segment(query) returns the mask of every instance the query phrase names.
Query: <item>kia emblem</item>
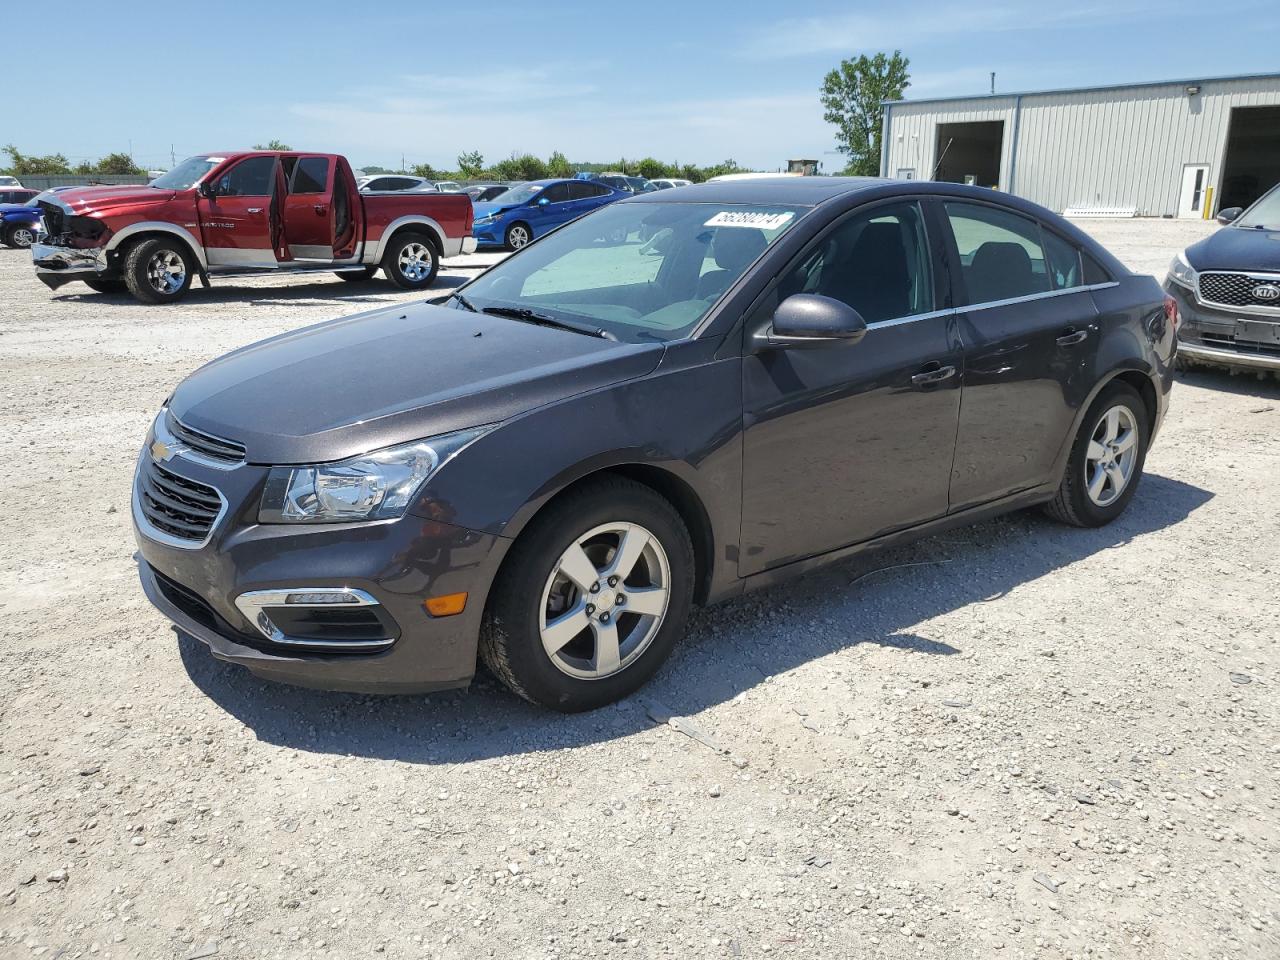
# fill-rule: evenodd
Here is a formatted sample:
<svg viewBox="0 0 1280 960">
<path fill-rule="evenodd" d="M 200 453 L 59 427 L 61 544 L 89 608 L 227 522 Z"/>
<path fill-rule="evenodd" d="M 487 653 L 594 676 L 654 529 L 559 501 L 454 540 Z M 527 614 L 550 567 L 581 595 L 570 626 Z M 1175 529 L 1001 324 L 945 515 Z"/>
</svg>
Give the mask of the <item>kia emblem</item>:
<svg viewBox="0 0 1280 960">
<path fill-rule="evenodd" d="M 1252 295 L 1256 300 L 1270 302 L 1280 300 L 1280 285 L 1269 283 L 1256 286 L 1251 291 Z"/>
</svg>

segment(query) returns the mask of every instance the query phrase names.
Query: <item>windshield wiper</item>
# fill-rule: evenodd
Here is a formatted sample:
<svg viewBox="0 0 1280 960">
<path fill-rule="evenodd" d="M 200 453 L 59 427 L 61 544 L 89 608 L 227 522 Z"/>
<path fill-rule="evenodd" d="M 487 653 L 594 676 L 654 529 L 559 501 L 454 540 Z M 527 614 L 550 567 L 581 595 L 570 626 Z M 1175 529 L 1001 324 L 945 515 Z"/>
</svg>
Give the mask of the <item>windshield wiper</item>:
<svg viewBox="0 0 1280 960">
<path fill-rule="evenodd" d="M 525 308 L 494 306 L 483 307 L 480 312 L 491 315 L 505 317 L 542 326 L 553 327 L 612 341 L 617 341 L 618 337 L 601 328 L 562 319 Z"/>
<path fill-rule="evenodd" d="M 479 312 L 477 308 L 460 292 L 456 292 L 450 295 L 452 299 L 454 299 L 466 309 L 471 312 Z"/>
</svg>

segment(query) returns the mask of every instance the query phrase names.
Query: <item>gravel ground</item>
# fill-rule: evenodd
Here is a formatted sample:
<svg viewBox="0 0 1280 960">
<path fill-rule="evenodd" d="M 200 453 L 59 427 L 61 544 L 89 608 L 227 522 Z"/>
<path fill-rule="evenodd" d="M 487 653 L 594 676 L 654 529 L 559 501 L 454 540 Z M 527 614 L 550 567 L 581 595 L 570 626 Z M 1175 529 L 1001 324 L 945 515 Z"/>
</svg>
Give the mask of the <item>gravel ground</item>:
<svg viewBox="0 0 1280 960">
<path fill-rule="evenodd" d="M 852 563 L 695 615 L 689 639 L 643 696 L 588 716 L 540 713 L 484 680 L 457 694 L 389 699 L 304 691 L 262 683 L 174 633 L 143 599 L 134 574 L 127 502 L 134 455 L 153 412 L 185 372 L 232 347 L 314 321 L 408 298 L 381 285 L 310 279 L 223 283 L 172 308 L 148 308 L 73 286 L 53 296 L 35 281 L 25 253 L 0 252 L 0 612 L 0 713 L 0 956 L 147 958 L 566 957 L 905 957 L 1272 958 L 1280 956 L 1280 658 L 1279 629 L 1280 385 L 1205 372 L 1183 378 L 1132 509 L 1109 529 L 1080 532 L 1025 512 Z M 1205 224 L 1093 221 L 1084 225 L 1134 266 L 1158 272 Z"/>
</svg>

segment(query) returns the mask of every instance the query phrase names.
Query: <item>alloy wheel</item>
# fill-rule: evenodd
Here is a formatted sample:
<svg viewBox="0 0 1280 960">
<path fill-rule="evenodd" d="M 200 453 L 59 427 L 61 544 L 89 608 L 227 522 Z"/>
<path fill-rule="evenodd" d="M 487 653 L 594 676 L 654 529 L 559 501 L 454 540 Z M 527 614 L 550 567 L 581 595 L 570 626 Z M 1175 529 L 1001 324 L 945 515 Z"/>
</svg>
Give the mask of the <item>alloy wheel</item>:
<svg viewBox="0 0 1280 960">
<path fill-rule="evenodd" d="M 573 541 L 560 557 L 545 584 L 539 606 L 539 630 L 544 651 L 558 670 L 574 678 L 593 680 L 615 675 L 633 664 L 650 645 L 662 626 L 670 600 L 671 573 L 667 554 L 656 536 L 639 524 L 616 522 L 595 527 Z"/>
<path fill-rule="evenodd" d="M 34 232 L 28 228 L 18 227 L 11 233 L 10 238 L 12 242 L 16 247 L 25 248 L 29 248 L 35 240 Z"/>
<path fill-rule="evenodd" d="M 147 278 L 150 285 L 156 292 L 166 295 L 172 295 L 181 290 L 186 280 L 187 272 L 186 264 L 178 253 L 171 250 L 160 249 L 149 259 L 147 267 Z"/>
<path fill-rule="evenodd" d="M 1137 461 L 1139 432 L 1134 413 L 1125 405 L 1116 405 L 1106 410 L 1100 417 L 1091 433 L 1085 456 L 1085 479 L 1087 495 L 1096 506 L 1105 507 L 1115 502 L 1129 485 L 1135 471 Z"/>
<path fill-rule="evenodd" d="M 508 241 L 512 249 L 519 249 L 531 242 L 528 230 L 524 226 L 517 225 L 510 228 L 508 232 Z"/>
<path fill-rule="evenodd" d="M 416 241 L 408 243 L 401 249 L 398 260 L 399 270 L 404 277 L 413 282 L 420 282 L 426 279 L 431 273 L 433 266 L 433 254 L 428 244 Z"/>
</svg>

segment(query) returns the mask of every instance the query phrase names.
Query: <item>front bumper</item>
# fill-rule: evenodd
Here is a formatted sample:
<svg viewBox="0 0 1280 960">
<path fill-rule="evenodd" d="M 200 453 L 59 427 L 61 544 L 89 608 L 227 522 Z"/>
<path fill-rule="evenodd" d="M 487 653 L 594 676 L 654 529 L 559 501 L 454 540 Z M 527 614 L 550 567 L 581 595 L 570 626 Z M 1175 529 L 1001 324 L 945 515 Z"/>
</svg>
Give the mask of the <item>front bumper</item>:
<svg viewBox="0 0 1280 960">
<path fill-rule="evenodd" d="M 505 224 L 501 222 L 494 222 L 480 226 L 473 226 L 473 245 L 482 246 L 505 245 L 506 241 L 505 234 Z"/>
<path fill-rule="evenodd" d="M 133 501 L 139 577 L 147 598 L 183 632 L 206 644 L 214 657 L 244 666 L 259 677 L 306 687 L 370 693 L 414 693 L 465 686 L 474 674 L 479 629 L 488 590 L 509 542 L 502 538 L 411 514 L 394 521 L 355 524 L 286 526 L 257 524 L 256 513 L 267 468 L 244 465 L 228 471 L 176 457 L 164 463 L 165 469 L 221 490 L 229 504 L 203 546 L 191 546 L 156 534 L 139 506 L 139 479 L 135 479 Z M 364 648 L 347 644 L 275 642 L 246 616 L 245 595 L 267 591 L 341 588 L 371 599 L 387 625 L 388 641 Z M 465 610 L 456 616 L 433 618 L 422 605 L 426 598 L 462 592 L 469 594 Z"/>
<path fill-rule="evenodd" d="M 68 283 L 99 275 L 109 271 L 105 248 L 82 249 L 36 241 L 30 248 L 37 277 L 51 289 L 55 289 Z"/>
<path fill-rule="evenodd" d="M 1180 318 L 1178 333 L 1177 356 L 1184 361 L 1234 369 L 1280 371 L 1280 315 L 1273 317 L 1251 313 L 1235 313 L 1228 308 L 1208 307 L 1199 302 L 1191 290 L 1167 279 L 1163 288 L 1177 302 Z"/>
</svg>

